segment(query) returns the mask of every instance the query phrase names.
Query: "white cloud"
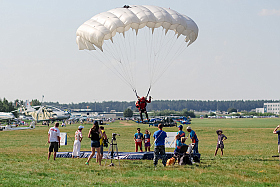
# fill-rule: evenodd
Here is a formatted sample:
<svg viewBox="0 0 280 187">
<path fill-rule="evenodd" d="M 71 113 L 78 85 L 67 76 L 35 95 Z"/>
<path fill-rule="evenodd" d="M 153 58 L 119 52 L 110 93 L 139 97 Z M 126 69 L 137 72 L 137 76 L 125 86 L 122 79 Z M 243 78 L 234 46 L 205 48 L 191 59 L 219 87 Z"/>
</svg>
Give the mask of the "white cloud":
<svg viewBox="0 0 280 187">
<path fill-rule="evenodd" d="M 262 9 L 260 13 L 258 14 L 261 16 L 272 16 L 273 15 L 280 16 L 280 9 L 278 10 L 274 9 L 268 10 L 270 9 Z"/>
</svg>

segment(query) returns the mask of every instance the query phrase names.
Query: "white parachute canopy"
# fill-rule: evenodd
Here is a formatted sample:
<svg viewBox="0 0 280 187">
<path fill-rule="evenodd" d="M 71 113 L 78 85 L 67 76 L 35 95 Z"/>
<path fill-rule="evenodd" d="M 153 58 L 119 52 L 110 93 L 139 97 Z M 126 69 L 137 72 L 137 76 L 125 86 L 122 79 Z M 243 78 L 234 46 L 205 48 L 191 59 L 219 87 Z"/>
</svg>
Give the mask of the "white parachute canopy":
<svg viewBox="0 0 280 187">
<path fill-rule="evenodd" d="M 191 44 L 197 39 L 198 33 L 198 28 L 195 22 L 188 17 L 168 8 L 163 8 L 155 6 L 145 5 L 127 5 L 123 7 L 110 10 L 96 15 L 87 21 L 78 28 L 76 41 L 80 50 L 97 50 L 91 54 L 95 57 L 94 58 L 103 63 L 116 74 L 134 90 L 136 90 L 135 79 L 137 80 L 136 72 L 141 71 L 141 66 L 150 71 L 149 80 L 150 86 L 156 82 L 173 62 L 178 55 L 183 52 L 185 48 Z"/>
</svg>

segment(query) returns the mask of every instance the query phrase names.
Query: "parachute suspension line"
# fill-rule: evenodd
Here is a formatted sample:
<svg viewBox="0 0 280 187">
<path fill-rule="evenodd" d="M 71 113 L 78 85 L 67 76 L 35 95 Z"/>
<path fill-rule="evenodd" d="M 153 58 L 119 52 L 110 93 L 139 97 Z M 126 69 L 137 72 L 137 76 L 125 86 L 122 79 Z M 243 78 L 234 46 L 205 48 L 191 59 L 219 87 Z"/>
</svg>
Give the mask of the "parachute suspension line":
<svg viewBox="0 0 280 187">
<path fill-rule="evenodd" d="M 126 81 L 129 81 L 131 85 L 133 85 L 134 88 L 134 82 L 131 77 L 130 72 L 128 69 L 128 65 L 126 64 L 129 64 L 125 61 L 128 60 L 124 57 L 124 53 L 121 46 L 119 45 L 122 45 L 118 42 L 117 41 L 114 45 L 112 44 L 111 44 L 113 49 L 115 49 L 117 56 L 118 54 L 118 60 L 117 58 L 118 64 L 117 64 L 121 70 L 123 74 L 126 78 L 124 78 L 128 80 Z M 119 32 L 116 36 L 116 38 L 119 38 L 119 41 L 124 42 L 122 43 L 126 43 L 124 41 L 124 36 L 123 38 Z M 108 53 L 110 51 L 109 49 Z M 127 57 L 126 54 L 125 56 Z M 124 46 L 123 44 L 122 46 Z"/>
<path fill-rule="evenodd" d="M 159 48 L 157 50 L 155 47 L 155 58 L 154 62 L 155 62 L 153 65 L 153 70 L 152 70 L 153 72 L 151 82 L 150 84 L 152 84 L 153 81 L 155 76 L 156 76 L 157 72 L 155 71 L 157 68 L 161 63 L 159 60 L 161 52 L 161 48 L 162 48 L 166 45 L 163 45 L 164 41 L 163 38 L 164 34 L 163 29 L 164 31 L 163 27 L 161 32 L 159 31 L 160 27 L 159 29 L 158 27 L 157 32 L 161 33 L 159 34 L 161 35 L 157 34 L 155 35 L 159 37 L 155 38 L 157 39 L 155 42 L 157 47 Z"/>
<path fill-rule="evenodd" d="M 148 38 L 145 40 L 146 46 L 146 56 L 148 57 L 150 56 L 149 53 L 151 50 L 149 47 L 151 46 L 147 43 L 151 40 L 150 39 L 151 35 L 150 28 L 146 27 L 148 28 L 143 28 L 146 29 L 142 31 L 144 31 L 145 38 Z M 151 73 L 152 75 L 151 66 L 151 58 L 148 58 L 146 59 L 148 63 L 149 79 L 150 81 L 151 79 Z"/>
<path fill-rule="evenodd" d="M 148 97 L 151 89 L 151 84 L 150 86 L 147 93 L 146 97 Z"/>
<path fill-rule="evenodd" d="M 184 48 L 180 51 L 182 52 L 179 52 L 176 58 L 174 54 L 174 56 L 173 60 L 166 66 L 168 66 L 172 65 L 175 61 L 175 59 L 179 57 L 178 56 L 179 56 L 185 51 L 187 47 L 182 47 Z M 167 68 L 165 68 L 158 77 L 153 83 L 154 84 L 158 81 L 167 70 Z M 186 44 L 181 44 L 184 45 L 188 45 Z"/>
<path fill-rule="evenodd" d="M 116 49 L 108 44 L 108 46 L 106 41 L 105 46 L 104 53 L 102 53 L 102 56 L 103 54 L 104 58 L 106 58 L 108 62 L 110 62 L 115 69 L 116 70 L 119 72 L 119 70 L 117 70 L 116 66 L 119 66 L 122 73 L 118 73 L 124 75 L 123 78 L 126 79 L 127 82 L 134 87 L 133 82 L 130 80 L 128 75 L 126 74 L 125 70 L 126 69 L 121 66 L 123 66 L 122 62 L 121 57 L 117 57 L 116 55 L 117 54 L 119 54 L 118 51 L 115 50 L 114 49 Z M 115 62 L 118 62 L 116 63 L 112 62 L 112 60 L 108 59 L 107 55 L 105 53 L 106 51 L 111 57 L 112 58 L 113 58 Z M 113 49 L 114 50 L 111 50 L 107 50 L 107 47 Z M 114 55 L 113 51 L 116 51 L 116 54 L 115 53 Z M 113 52 L 109 52 L 111 51 L 112 51 Z"/>
<path fill-rule="evenodd" d="M 165 63 L 166 59 L 166 58 L 171 52 L 173 47 L 172 42 L 174 42 L 174 38 L 172 37 L 168 38 L 168 37 L 170 34 L 170 32 L 168 32 L 166 37 L 167 39 L 168 40 L 162 39 L 160 40 L 158 46 L 160 46 L 161 47 L 160 52 L 161 55 L 158 55 L 156 59 L 157 64 L 154 64 L 154 70 L 158 70 L 153 74 L 152 83 L 153 85 L 154 79 L 156 79 L 158 77 L 161 71 L 161 70 Z M 164 32 L 161 32 L 162 36 Z"/>
<path fill-rule="evenodd" d="M 132 60 L 133 62 L 131 52 L 131 46 L 130 42 L 126 42 L 126 40 L 130 41 L 132 30 L 130 30 L 126 32 L 126 37 L 124 37 L 122 41 L 123 41 L 124 51 L 122 51 L 126 54 L 123 56 L 125 56 L 127 61 L 126 62 L 127 65 L 125 65 L 126 70 L 128 75 L 129 75 L 129 79 L 131 80 L 133 84 L 135 84 L 134 81 L 132 69 Z"/>
<path fill-rule="evenodd" d="M 174 41 L 174 36 L 167 41 L 169 42 L 162 46 L 164 47 L 163 49 L 163 53 L 162 58 L 157 61 L 161 61 L 163 65 L 159 67 L 158 75 L 159 74 L 161 74 L 159 73 L 165 70 L 165 68 L 167 68 L 166 64 L 169 64 L 168 60 L 170 60 L 166 57 L 170 56 L 170 53 L 173 53 L 172 49 L 174 49 L 174 46 L 178 40 L 177 37 Z M 175 48 L 177 48 L 176 46 Z"/>
<path fill-rule="evenodd" d="M 133 89 L 134 89 L 133 85 L 131 85 L 119 71 L 113 66 L 117 73 L 116 73 L 112 70 L 113 69 L 108 66 L 101 60 L 95 55 L 94 55 L 89 52 L 85 50 L 84 50 L 87 54 L 88 52 L 88 54 L 96 59 L 104 65 L 109 69 L 116 75 L 125 83 Z"/>
</svg>

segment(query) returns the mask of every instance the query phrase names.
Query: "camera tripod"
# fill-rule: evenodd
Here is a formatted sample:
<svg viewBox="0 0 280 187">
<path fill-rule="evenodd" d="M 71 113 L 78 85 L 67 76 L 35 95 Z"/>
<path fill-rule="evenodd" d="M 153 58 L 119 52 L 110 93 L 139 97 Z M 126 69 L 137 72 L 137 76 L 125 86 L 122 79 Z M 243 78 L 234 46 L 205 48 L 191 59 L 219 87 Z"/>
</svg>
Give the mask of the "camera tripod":
<svg viewBox="0 0 280 187">
<path fill-rule="evenodd" d="M 119 161 L 119 165 L 120 167 L 120 162 L 118 152 L 118 150 L 116 136 L 118 134 L 114 134 L 113 132 L 111 142 L 109 147 L 107 157 L 106 155 L 105 165 L 106 167 L 106 162 L 110 155 L 110 158 L 111 162 L 109 166 L 114 166 L 113 162 L 112 161 L 114 158 L 114 148 L 117 155 L 117 157 Z"/>
</svg>

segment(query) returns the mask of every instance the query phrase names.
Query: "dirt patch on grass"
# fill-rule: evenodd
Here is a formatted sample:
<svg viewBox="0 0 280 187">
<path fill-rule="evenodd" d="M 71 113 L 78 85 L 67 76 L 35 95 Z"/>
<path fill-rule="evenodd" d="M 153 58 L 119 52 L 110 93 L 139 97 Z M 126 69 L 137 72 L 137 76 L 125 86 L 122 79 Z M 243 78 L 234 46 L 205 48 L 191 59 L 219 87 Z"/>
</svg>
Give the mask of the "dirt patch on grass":
<svg viewBox="0 0 280 187">
<path fill-rule="evenodd" d="M 123 121 L 118 123 L 122 124 L 124 126 L 134 126 L 132 124 L 128 122 Z"/>
</svg>

